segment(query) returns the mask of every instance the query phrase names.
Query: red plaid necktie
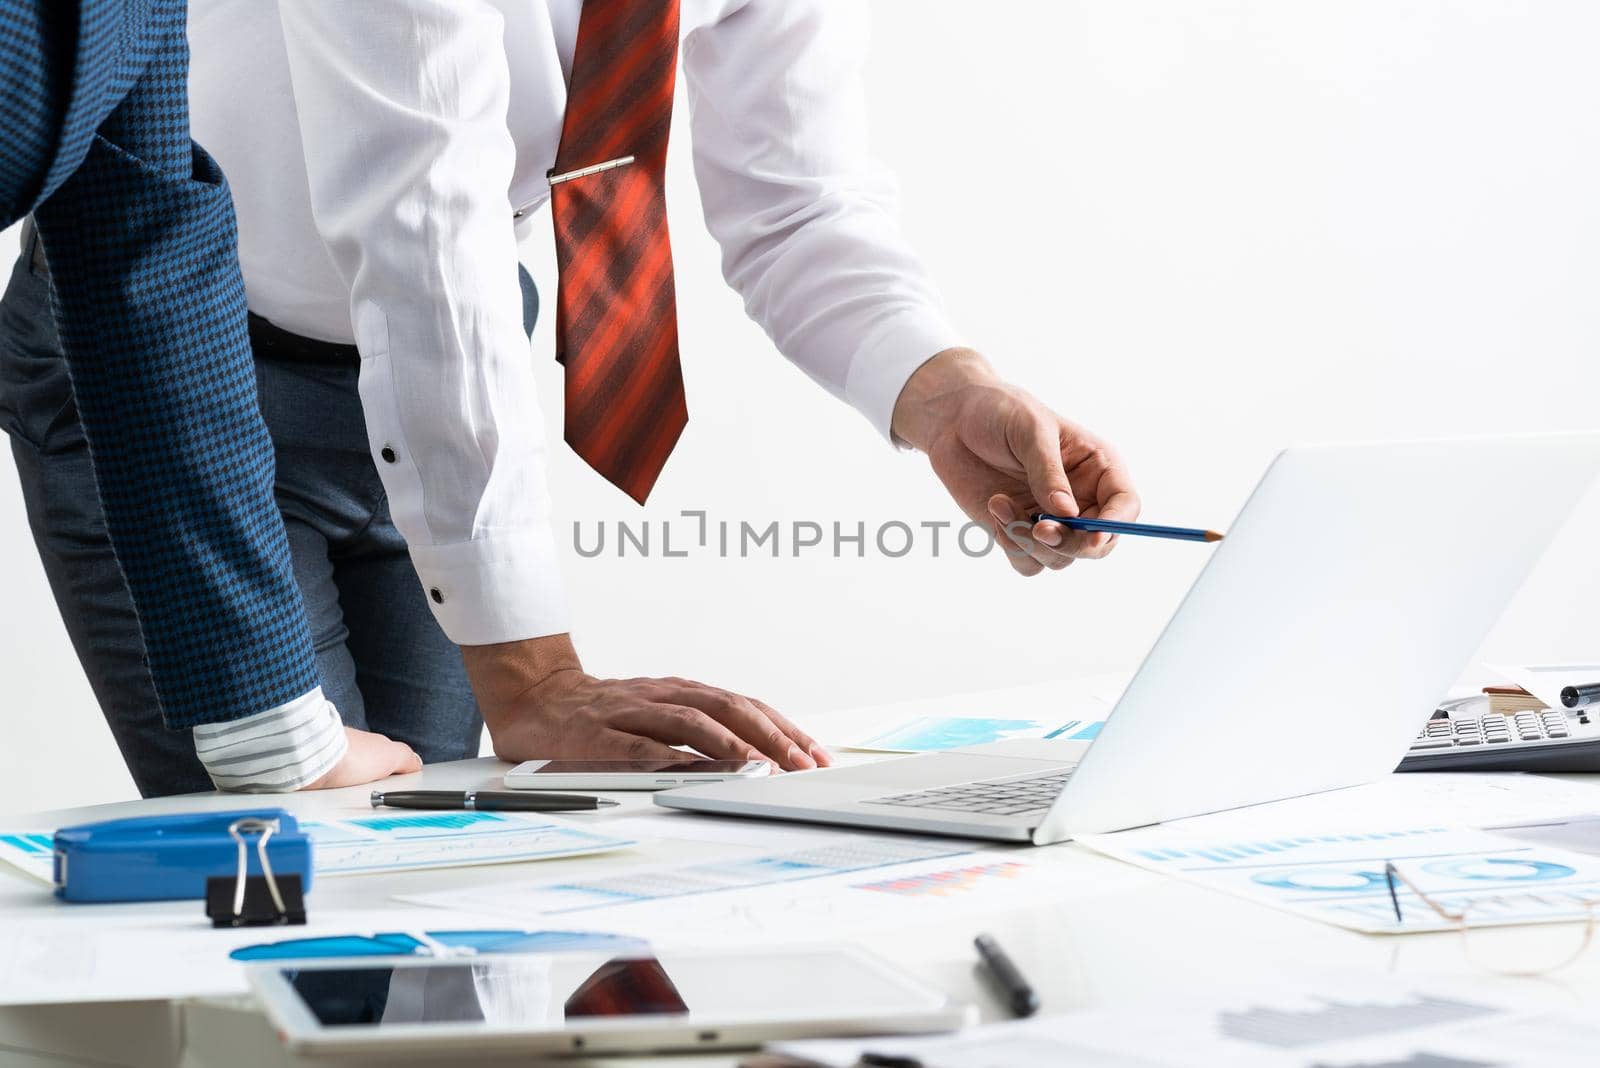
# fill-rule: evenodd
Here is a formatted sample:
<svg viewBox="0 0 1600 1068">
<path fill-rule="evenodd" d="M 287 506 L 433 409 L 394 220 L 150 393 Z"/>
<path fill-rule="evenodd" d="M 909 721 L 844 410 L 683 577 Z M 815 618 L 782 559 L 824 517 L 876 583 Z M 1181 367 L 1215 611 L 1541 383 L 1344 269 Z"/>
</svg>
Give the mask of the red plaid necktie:
<svg viewBox="0 0 1600 1068">
<path fill-rule="evenodd" d="M 688 421 L 679 358 L 674 282 L 664 195 L 664 175 L 678 50 L 679 0 L 583 0 L 563 132 L 552 178 L 552 205 L 559 270 L 557 357 L 565 367 L 565 439 L 577 454 L 636 501 L 643 503 Z"/>
</svg>

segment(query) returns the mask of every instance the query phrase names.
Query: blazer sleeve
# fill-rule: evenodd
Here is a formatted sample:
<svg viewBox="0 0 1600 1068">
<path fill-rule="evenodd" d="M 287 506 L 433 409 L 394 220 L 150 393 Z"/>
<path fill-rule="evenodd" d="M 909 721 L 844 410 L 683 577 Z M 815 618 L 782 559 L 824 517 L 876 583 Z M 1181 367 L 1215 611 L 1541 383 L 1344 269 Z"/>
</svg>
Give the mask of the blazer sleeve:
<svg viewBox="0 0 1600 1068">
<path fill-rule="evenodd" d="M 274 499 L 274 452 L 258 408 L 231 199 L 221 170 L 188 136 L 183 3 L 148 4 L 139 47 L 122 50 L 119 63 L 143 68 L 77 80 L 78 92 L 104 92 L 106 100 L 75 100 L 69 113 L 94 131 L 64 129 L 63 141 L 87 140 L 82 161 L 34 212 L 55 288 L 55 310 L 111 540 L 134 602 L 165 721 L 172 729 L 235 720 L 298 700 L 320 687 L 311 635 L 293 574 L 284 527 Z"/>
</svg>

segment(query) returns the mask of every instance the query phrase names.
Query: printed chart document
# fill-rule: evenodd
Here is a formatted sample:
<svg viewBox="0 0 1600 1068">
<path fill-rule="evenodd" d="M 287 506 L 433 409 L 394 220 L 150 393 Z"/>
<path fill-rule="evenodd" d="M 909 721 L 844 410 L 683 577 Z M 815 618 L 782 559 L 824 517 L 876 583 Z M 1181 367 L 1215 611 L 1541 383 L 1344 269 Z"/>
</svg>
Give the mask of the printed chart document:
<svg viewBox="0 0 1600 1068">
<path fill-rule="evenodd" d="M 493 812 L 418 812 L 363 816 L 340 820 L 307 820 L 299 825 L 312 837 L 314 873 L 326 877 L 567 857 L 615 850 L 635 844 L 633 839 L 598 832 L 544 816 Z M 0 832 L 0 858 L 42 882 L 53 883 L 53 831 Z"/>
<path fill-rule="evenodd" d="M 1188 1068 L 1198 1065 L 1258 1068 L 1555 1068 L 1592 1064 L 1600 1042 L 1600 1026 L 1587 1015 L 1548 996 L 1523 996 L 1512 1002 L 1481 988 L 1452 983 L 1441 987 L 1407 987 L 1392 981 L 1362 979 L 1307 993 L 1259 990 L 1181 1004 L 1165 1003 L 1128 1009 L 1084 1011 L 973 1028 L 954 1035 L 912 1039 L 816 1040 L 776 1043 L 770 1049 L 823 1068 L 853 1068 L 862 1052 L 913 1058 L 926 1068 L 1013 1068 L 1020 1065 L 1093 1065 L 1099 1068 Z"/>
<path fill-rule="evenodd" d="M 1512 773 L 1396 774 L 1374 784 L 1079 839 L 1083 845 L 1126 862 L 1355 930 L 1380 934 L 1443 929 L 1451 926 L 1408 891 L 1401 891 L 1402 921 L 1396 923 L 1383 870 L 1387 860 L 1447 908 L 1461 907 L 1491 897 L 1507 896 L 1523 903 L 1503 910 L 1501 923 L 1569 920 L 1586 914 L 1586 899 L 1600 896 L 1600 858 L 1492 828 L 1541 820 L 1558 822 L 1596 809 L 1600 791 L 1588 783 Z M 1486 922 L 1482 908 L 1475 910 L 1473 924 Z"/>
<path fill-rule="evenodd" d="M 1085 838 L 1083 844 L 1123 860 L 1342 927 L 1373 934 L 1449 930 L 1456 927 L 1404 886 L 1397 889 L 1402 916 L 1396 917 L 1384 870 L 1389 861 L 1431 898 L 1453 913 L 1471 912 L 1474 926 L 1582 920 L 1589 914 L 1588 901 L 1600 899 L 1600 859 L 1478 830 L 1437 828 L 1371 829 L 1326 833 L 1223 837 L 1162 834 L 1156 830 Z"/>
<path fill-rule="evenodd" d="M 1104 877 L 1082 887 L 1064 888 L 1052 867 L 1026 849 L 978 849 L 972 842 L 767 827 L 771 839 L 764 847 L 745 845 L 764 828 L 747 820 L 742 827 L 719 827 L 724 821 L 650 817 L 651 825 L 684 824 L 691 834 L 710 824 L 715 837 L 698 837 L 703 843 L 724 846 L 714 858 L 606 869 L 592 874 L 401 896 L 401 901 L 530 923 L 537 914 L 545 925 L 644 936 L 657 946 L 717 937 L 745 944 L 778 944 L 944 922 L 968 914 L 992 915 L 1005 909 L 1115 891 L 1126 884 L 1119 870 L 1141 880 L 1143 875 L 1107 862 Z M 673 837 L 671 827 L 656 831 L 651 838 Z"/>
</svg>

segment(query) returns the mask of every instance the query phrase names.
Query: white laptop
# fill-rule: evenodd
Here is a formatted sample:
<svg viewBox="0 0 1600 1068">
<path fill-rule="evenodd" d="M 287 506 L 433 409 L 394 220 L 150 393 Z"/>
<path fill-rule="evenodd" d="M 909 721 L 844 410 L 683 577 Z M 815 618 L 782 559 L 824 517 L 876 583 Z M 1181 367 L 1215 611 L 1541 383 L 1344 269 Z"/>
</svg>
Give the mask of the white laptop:
<svg viewBox="0 0 1600 1068">
<path fill-rule="evenodd" d="M 1041 844 L 1360 784 L 1391 773 L 1600 469 L 1600 433 L 1293 447 L 1276 457 L 1093 741 L 1012 741 L 861 765 L 691 787 L 656 794 L 657 805 L 703 812 L 881 828 Z M 1070 597 L 1070 590 L 1038 586 L 1022 597 Z"/>
</svg>

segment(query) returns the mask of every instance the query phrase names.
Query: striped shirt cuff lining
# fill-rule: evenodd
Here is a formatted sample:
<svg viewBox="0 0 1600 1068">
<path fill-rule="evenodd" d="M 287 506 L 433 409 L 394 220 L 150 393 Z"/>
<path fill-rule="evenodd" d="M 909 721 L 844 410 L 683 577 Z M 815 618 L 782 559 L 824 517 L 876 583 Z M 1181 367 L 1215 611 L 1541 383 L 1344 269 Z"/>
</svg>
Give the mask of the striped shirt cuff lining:
<svg viewBox="0 0 1600 1068">
<path fill-rule="evenodd" d="M 289 791 L 301 788 L 321 777 L 342 759 L 348 744 L 339 714 L 318 688 L 293 702 L 244 719 L 220 724 L 208 724 L 194 727 L 195 750 L 218 789 L 250 792 Z"/>
</svg>

